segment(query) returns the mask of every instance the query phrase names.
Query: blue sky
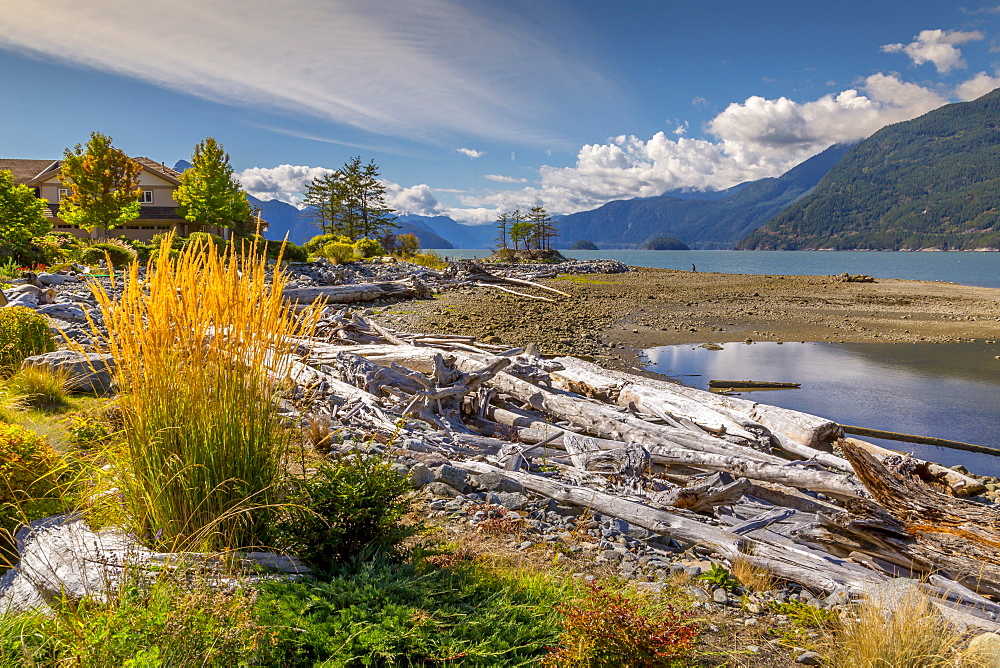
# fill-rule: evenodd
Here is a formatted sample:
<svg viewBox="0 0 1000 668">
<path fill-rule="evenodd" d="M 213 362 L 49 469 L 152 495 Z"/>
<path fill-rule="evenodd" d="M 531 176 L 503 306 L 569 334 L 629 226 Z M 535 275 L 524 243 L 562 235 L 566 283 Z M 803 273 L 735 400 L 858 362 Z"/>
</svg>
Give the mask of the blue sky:
<svg viewBox="0 0 1000 668">
<path fill-rule="evenodd" d="M 224 144 L 245 187 L 257 197 L 296 202 L 309 179 L 341 165 L 354 154 L 377 161 L 389 188 L 390 202 L 402 211 L 485 223 L 500 210 L 539 204 L 556 214 L 588 209 L 614 199 L 656 195 L 672 189 L 717 189 L 783 172 L 833 143 L 861 139 L 887 124 L 909 119 L 949 102 L 972 99 L 1000 86 L 1000 8 L 995 1 L 963 5 L 931 0 L 804 1 L 479 0 L 284 0 L 161 0 L 157 3 L 0 0 L 0 158 L 54 158 L 96 130 L 109 134 L 123 151 L 168 163 L 188 158 L 195 143 L 211 135 Z"/>
</svg>

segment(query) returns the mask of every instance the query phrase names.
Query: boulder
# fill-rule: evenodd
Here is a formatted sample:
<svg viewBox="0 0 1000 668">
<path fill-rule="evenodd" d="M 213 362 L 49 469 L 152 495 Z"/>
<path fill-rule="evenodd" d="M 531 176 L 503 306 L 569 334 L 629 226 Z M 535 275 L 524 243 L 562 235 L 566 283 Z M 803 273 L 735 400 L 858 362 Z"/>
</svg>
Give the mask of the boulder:
<svg viewBox="0 0 1000 668">
<path fill-rule="evenodd" d="M 86 313 L 82 308 L 74 304 L 62 303 L 54 303 L 37 307 L 37 312 L 55 319 L 67 321 L 86 322 Z"/>
<path fill-rule="evenodd" d="M 478 481 L 478 487 L 487 491 L 504 492 L 523 492 L 523 487 L 521 483 L 498 472 L 490 471 L 479 476 Z"/>
<path fill-rule="evenodd" d="M 0 579 L 0 614 L 50 610 L 49 604 L 58 596 L 77 600 L 89 596 L 103 602 L 130 577 L 150 579 L 165 571 L 190 568 L 206 573 L 205 582 L 211 586 L 226 590 L 276 577 L 298 577 L 310 572 L 297 558 L 269 553 L 234 553 L 236 570 L 223 570 L 219 565 L 222 561 L 213 555 L 186 553 L 158 553 L 145 548 L 132 536 L 116 529 L 91 530 L 78 515 L 61 515 L 34 521 L 17 532 L 19 562 Z"/>
<path fill-rule="evenodd" d="M 42 285 L 55 286 L 60 286 L 67 282 L 68 276 L 59 274 L 49 273 L 43 273 L 38 273 L 37 278 Z"/>
<path fill-rule="evenodd" d="M 68 376 L 68 390 L 101 393 L 109 392 L 113 385 L 114 362 L 112 356 L 98 353 L 84 353 L 67 350 L 60 350 L 26 358 L 22 364 L 22 368 L 37 367 L 46 367 L 54 371 L 66 372 Z"/>
</svg>

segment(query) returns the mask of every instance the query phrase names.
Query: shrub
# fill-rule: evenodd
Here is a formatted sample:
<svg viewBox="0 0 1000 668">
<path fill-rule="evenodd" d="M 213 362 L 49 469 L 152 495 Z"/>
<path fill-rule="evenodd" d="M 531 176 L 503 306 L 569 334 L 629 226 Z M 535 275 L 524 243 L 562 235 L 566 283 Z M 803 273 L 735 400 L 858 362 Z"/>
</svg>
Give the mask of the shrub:
<svg viewBox="0 0 1000 668">
<path fill-rule="evenodd" d="M 220 236 L 211 233 L 203 232 L 193 232 L 188 235 L 185 243 L 210 243 L 220 249 L 225 246 L 227 242 Z"/>
<path fill-rule="evenodd" d="M 120 268 L 135 262 L 137 258 L 136 250 L 126 244 L 112 241 L 94 244 L 85 249 L 80 256 L 80 261 L 87 265 L 96 265 L 103 261 L 110 260 L 113 268 Z"/>
<path fill-rule="evenodd" d="M 184 239 L 171 232 L 162 232 L 154 235 L 151 240 L 150 244 L 154 249 L 158 249 L 165 241 L 169 241 L 170 247 L 173 249 L 180 250 L 184 245 Z"/>
<path fill-rule="evenodd" d="M 263 515 L 257 509 L 270 501 L 281 475 L 287 437 L 280 425 L 274 399 L 274 385 L 289 370 L 283 362 L 295 336 L 307 335 L 318 314 L 314 308 L 297 314 L 281 295 L 287 277 L 279 268 L 271 272 L 264 257 L 229 247 L 221 254 L 213 245 L 189 244 L 174 258 L 169 257 L 170 239 L 165 239 L 142 281 L 134 263 L 119 299 L 110 296 L 101 284 L 92 284 L 108 334 L 93 333 L 115 359 L 124 440 L 111 475 L 124 496 L 124 520 L 141 540 L 157 538 L 166 545 L 208 550 L 259 544 Z"/>
<path fill-rule="evenodd" d="M 295 262 L 304 262 L 308 261 L 308 253 L 304 247 L 289 242 L 284 245 L 284 250 L 282 254 L 282 258 L 284 261 Z M 277 242 L 279 251 L 281 242 Z"/>
<path fill-rule="evenodd" d="M 382 246 L 377 240 L 368 238 L 362 238 L 354 241 L 355 254 L 359 257 L 365 259 L 384 254 Z"/>
<path fill-rule="evenodd" d="M 332 463 L 324 463 L 312 477 L 291 480 L 285 508 L 273 526 L 274 539 L 280 549 L 299 556 L 312 567 L 327 572 L 338 562 L 356 557 L 363 553 L 393 551 L 404 538 L 415 533 L 416 528 L 403 526 L 399 521 L 410 508 L 409 481 L 392 470 L 390 463 L 382 458 L 360 454 L 354 454 Z"/>
<path fill-rule="evenodd" d="M 7 257 L 0 262 L 0 278 L 19 278 L 22 273 L 19 263 L 12 257 Z"/>
<path fill-rule="evenodd" d="M 13 534 L 22 523 L 53 514 L 61 510 L 61 503 L 54 493 L 58 486 L 60 474 L 64 467 L 58 454 L 35 432 L 17 425 L 0 423 L 0 565 L 12 556 Z"/>
<path fill-rule="evenodd" d="M 406 258 L 406 261 L 433 269 L 442 269 L 448 267 L 448 262 L 438 253 L 432 250 L 427 251 L 410 256 Z"/>
<path fill-rule="evenodd" d="M 55 350 L 55 341 L 46 317 L 27 307 L 15 306 L 0 309 L 0 377 L 4 377 L 16 372 L 25 358 Z"/>
<path fill-rule="evenodd" d="M 324 245 L 329 243 L 339 241 L 349 243 L 351 242 L 350 238 L 339 235 L 331 234 L 323 234 L 312 237 L 303 246 L 308 253 L 313 254 L 318 254 Z"/>
<path fill-rule="evenodd" d="M 656 609 L 645 607 L 620 593 L 608 591 L 592 584 L 586 597 L 575 605 L 564 608 L 564 630 L 557 645 L 543 662 L 550 666 L 655 666 L 686 665 L 679 662 L 691 653 L 697 630 L 689 615 L 676 612 L 670 605 L 663 605 Z"/>
<path fill-rule="evenodd" d="M 416 254 L 420 247 L 420 243 L 419 238 L 414 234 L 408 233 L 397 236 L 396 242 L 400 254 L 405 257 Z"/>
<path fill-rule="evenodd" d="M 352 244 L 339 241 L 334 241 L 326 244 L 321 248 L 319 254 L 324 257 L 337 264 L 344 264 L 353 261 L 355 257 L 355 249 Z"/>
</svg>

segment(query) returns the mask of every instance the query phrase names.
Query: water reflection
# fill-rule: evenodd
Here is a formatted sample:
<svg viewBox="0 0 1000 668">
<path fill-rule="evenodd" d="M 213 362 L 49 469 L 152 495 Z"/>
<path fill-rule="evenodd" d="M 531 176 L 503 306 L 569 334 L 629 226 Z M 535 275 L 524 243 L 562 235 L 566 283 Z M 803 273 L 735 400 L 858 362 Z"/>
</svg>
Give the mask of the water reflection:
<svg viewBox="0 0 1000 668">
<path fill-rule="evenodd" d="M 1000 345 L 980 343 L 928 344 L 728 343 L 719 351 L 689 346 L 668 346 L 646 350 L 652 370 L 705 390 L 710 379 L 798 382 L 803 386 L 796 390 L 743 393 L 744 398 L 823 416 L 841 423 L 968 442 L 1000 448 L 1000 361 L 993 358 L 1000 353 Z M 963 464 L 978 473 L 1000 475 L 1000 458 L 930 446 L 878 440 L 878 444 L 948 465 Z"/>
</svg>

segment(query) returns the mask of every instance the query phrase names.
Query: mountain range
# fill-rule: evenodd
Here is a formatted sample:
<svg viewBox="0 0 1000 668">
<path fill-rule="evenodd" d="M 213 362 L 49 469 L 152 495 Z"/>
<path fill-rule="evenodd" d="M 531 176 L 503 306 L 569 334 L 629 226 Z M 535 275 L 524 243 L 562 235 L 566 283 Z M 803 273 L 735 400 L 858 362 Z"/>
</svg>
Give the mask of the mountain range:
<svg viewBox="0 0 1000 668">
<path fill-rule="evenodd" d="M 596 209 L 566 216 L 559 223 L 559 247 L 569 247 L 579 240 L 589 240 L 604 248 L 615 247 L 639 247 L 655 237 L 673 237 L 696 249 L 728 249 L 765 223 L 772 217 L 814 187 L 822 177 L 850 148 L 846 145 L 836 145 L 809 159 L 780 176 L 744 183 L 722 191 L 705 193 L 671 193 L 655 197 L 610 202 Z"/>
<path fill-rule="evenodd" d="M 973 101 L 946 105 L 915 119 L 885 127 L 856 145 L 822 178 L 813 192 L 790 206 L 737 246 L 748 249 L 865 249 L 892 250 L 1000 248 L 1000 88 Z"/>
</svg>

